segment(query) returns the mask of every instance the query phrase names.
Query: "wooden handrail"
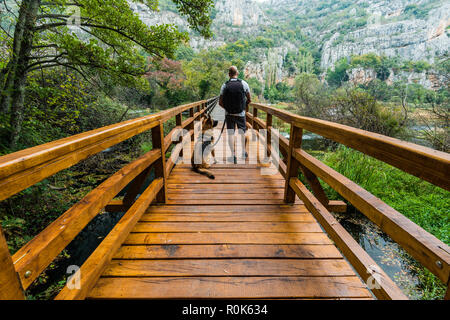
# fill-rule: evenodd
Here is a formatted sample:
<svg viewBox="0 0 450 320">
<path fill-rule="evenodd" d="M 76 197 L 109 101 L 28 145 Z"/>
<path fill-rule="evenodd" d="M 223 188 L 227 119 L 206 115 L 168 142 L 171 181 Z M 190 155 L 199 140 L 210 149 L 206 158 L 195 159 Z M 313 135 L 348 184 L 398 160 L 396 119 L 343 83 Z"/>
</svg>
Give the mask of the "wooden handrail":
<svg viewBox="0 0 450 320">
<path fill-rule="evenodd" d="M 9 292 L 7 298 L 23 298 L 23 292 L 92 219 L 105 207 L 113 211 L 126 211 L 125 215 L 82 267 L 82 290 L 71 291 L 66 288 L 59 294 L 58 299 L 77 299 L 84 298 L 110 260 L 114 252 L 151 202 L 165 202 L 167 198 L 166 188 L 167 178 L 175 164 L 171 159 L 166 160 L 166 154 L 170 147 L 175 129 L 186 128 L 191 136 L 194 132 L 194 121 L 204 116 L 208 106 L 217 103 L 217 98 L 176 107 L 148 116 L 94 130 L 8 155 L 0 157 L 0 201 L 7 198 L 48 177 L 83 160 L 92 155 L 145 131 L 152 130 L 153 150 L 123 168 L 91 192 L 11 257 L 0 233 L 0 261 L 4 267 L 0 272 L 0 283 L 8 283 Z M 304 129 L 344 144 L 419 177 L 449 191 L 450 155 L 406 142 L 327 121 L 303 117 L 265 105 L 251 104 L 253 112 L 247 111 L 247 124 L 254 129 L 271 129 L 273 116 L 291 124 L 290 140 L 279 135 L 280 151 L 284 158 L 280 160 L 280 171 L 286 180 L 285 201 L 292 204 L 297 194 L 336 243 L 364 280 L 370 277 L 369 269 L 376 265 L 329 213 L 333 208 L 345 209 L 345 204 L 328 200 L 318 180 L 320 178 L 352 203 L 445 283 L 449 282 L 450 248 L 369 193 L 302 150 L 301 145 Z M 406 298 L 390 279 L 381 271 L 380 290 L 372 291 L 379 299 L 402 299 Z M 143 197 L 136 196 L 153 168 L 156 179 L 146 190 Z M 164 123 L 176 116 L 176 128 L 164 137 Z M 312 189 L 312 194 L 298 179 L 298 174 L 301 169 Z M 123 201 L 112 200 L 125 186 L 131 184 Z M 182 147 L 179 143 L 172 151 L 176 157 L 182 153 Z M 267 121 L 258 118 L 258 110 L 268 113 Z M 188 111 L 190 116 L 182 122 L 182 113 Z M 269 154 L 275 151 L 269 145 Z"/>
<path fill-rule="evenodd" d="M 311 212 L 352 265 L 364 281 L 373 285 L 371 289 L 377 298 L 388 300 L 407 300 L 407 298 L 403 293 L 393 282 L 389 277 L 361 247 L 352 237 L 337 221 L 328 211 L 309 191 L 300 181 L 298 178 L 291 178 L 289 182 L 290 185 L 301 199 L 310 212 Z"/>
<path fill-rule="evenodd" d="M 293 125 L 333 140 L 385 162 L 442 188 L 450 191 L 450 154 L 429 148 L 382 135 L 323 120 L 304 117 L 282 110 L 259 104 L 251 104 L 252 107 L 264 111 L 277 117 Z"/>
<path fill-rule="evenodd" d="M 320 178 L 356 207 L 422 264 L 447 285 L 450 281 L 450 247 L 412 222 L 401 214 L 348 179 L 325 165 L 305 152 L 301 148 L 303 131 L 307 130 L 340 143 L 392 165 L 444 189 L 450 190 L 450 154 L 378 134 L 327 121 L 304 117 L 265 105 L 252 103 L 253 113 L 247 112 L 247 116 L 250 120 L 254 129 L 266 129 L 266 123 L 258 117 L 258 110 L 266 112 L 268 116 L 275 116 L 291 125 L 291 140 L 280 142 L 281 149 L 287 149 L 287 165 L 285 199 L 288 203 L 293 203 L 295 193 L 304 200 L 311 212 L 315 212 L 319 221 L 324 217 L 322 205 L 329 203 L 318 180 Z M 314 192 L 315 197 L 296 179 L 300 169 L 303 173 Z M 360 259 L 355 259 L 356 266 L 358 270 L 358 264 Z M 360 268 L 360 272 L 365 272 L 364 268 Z M 349 255 L 355 258 L 353 252 Z M 382 294 L 389 295 L 388 291 Z M 321 225 L 327 229 L 327 225 Z"/>
<path fill-rule="evenodd" d="M 201 101 L 194 103 L 181 106 L 152 115 L 139 118 L 97 129 L 24 150 L 0 157 L 0 201 L 4 200 L 17 193 L 57 173 L 74 165 L 90 156 L 106 149 L 132 137 L 156 127 L 160 122 L 164 122 L 176 115 L 188 110 L 204 105 L 209 101 Z M 198 112 L 197 116 L 201 116 L 202 112 Z"/>
<path fill-rule="evenodd" d="M 143 198 L 135 203 L 135 199 L 151 168 L 155 169 L 157 185 L 150 191 L 159 202 L 166 202 L 166 174 L 172 169 L 173 165 L 166 169 L 165 155 L 171 143 L 170 137 L 164 137 L 163 124 L 173 117 L 181 118 L 182 112 L 189 111 L 190 117 L 181 124 L 182 128 L 191 127 L 194 121 L 203 116 L 207 107 L 217 102 L 217 98 L 184 105 L 154 114 L 101 128 L 0 157 L 0 202 L 30 186 L 99 152 L 145 131 L 152 130 L 153 150 L 123 168 L 92 191 L 39 234 L 11 257 L 1 241 L 3 233 L 0 238 L 0 254 L 3 270 L 0 270 L 0 279 L 5 298 L 15 299 L 23 296 L 22 289 L 28 288 L 39 275 L 103 208 L 108 207 L 112 209 L 131 210 L 134 220 L 142 210 L 141 206 L 147 205 L 148 199 Z M 131 182 L 130 187 L 120 205 L 113 205 L 112 199 Z M 7 266 L 9 259 L 14 270 L 9 273 Z M 9 289 L 6 293 L 3 288 L 4 278 Z"/>
<path fill-rule="evenodd" d="M 400 213 L 383 202 L 344 176 L 327 166 L 304 151 L 297 148 L 294 152 L 294 157 L 335 190 L 356 207 L 360 211 L 376 224 L 394 240 L 409 252 L 412 256 L 436 275 L 445 283 L 449 282 L 450 270 L 450 247 L 408 219 Z"/>
</svg>

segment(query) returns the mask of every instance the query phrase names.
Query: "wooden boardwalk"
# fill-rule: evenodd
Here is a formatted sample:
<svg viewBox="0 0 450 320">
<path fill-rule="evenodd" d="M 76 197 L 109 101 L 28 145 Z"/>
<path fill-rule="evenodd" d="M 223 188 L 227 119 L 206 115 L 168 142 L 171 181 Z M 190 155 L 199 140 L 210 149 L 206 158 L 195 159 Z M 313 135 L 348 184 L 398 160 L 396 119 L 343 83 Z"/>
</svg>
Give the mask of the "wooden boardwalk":
<svg viewBox="0 0 450 320">
<path fill-rule="evenodd" d="M 168 180 L 168 204 L 150 207 L 117 252 L 88 297 L 93 299 L 138 298 L 146 299 L 221 298 L 283 298 L 370 299 L 372 295 L 300 200 L 296 205 L 283 205 L 284 180 L 282 175 L 262 176 L 260 168 L 250 165 L 242 166 L 217 165 L 212 169 L 217 179 L 212 180 L 192 172 L 188 166 L 176 166 Z"/>
<path fill-rule="evenodd" d="M 321 184 L 327 184 L 374 223 L 447 286 L 446 300 L 450 299 L 450 247 L 349 179 L 312 156 L 302 148 L 304 132 L 309 131 L 375 158 L 446 190 L 450 190 L 450 154 L 332 122 L 304 117 L 266 105 L 252 103 L 246 112 L 247 125 L 254 135 L 248 148 L 250 158 L 241 164 L 215 164 L 211 170 L 217 178 L 213 180 L 192 172 L 189 165 L 176 165 L 172 157 L 191 154 L 172 141 L 179 129 L 183 129 L 191 135 L 196 133 L 196 121 L 203 120 L 217 103 L 218 97 L 172 108 L 151 115 L 100 128 L 0 157 L 0 201 L 5 200 L 47 178 L 78 163 L 91 156 L 144 132 L 151 132 L 152 149 L 134 161 L 126 165 L 91 191 L 15 253 L 11 256 L 5 235 L 0 225 L 0 299 L 26 299 L 25 292 L 72 241 L 101 211 L 126 212 L 119 221 L 57 295 L 56 300 L 105 299 L 364 299 L 403 300 L 409 299 L 336 219 L 330 212 L 345 212 L 347 203 L 329 200 Z M 228 152 L 226 133 L 216 148 L 216 157 L 220 162 Z M 269 151 L 272 163 L 280 165 L 267 175 L 268 168 L 258 162 L 264 162 L 265 144 Z M 271 129 L 281 123 L 290 126 L 289 140 Z M 265 143 L 264 134 L 257 134 L 261 129 L 268 130 L 267 137 L 279 138 L 277 143 Z M 223 111 L 216 107 L 213 117 L 223 121 Z M 144 183 L 153 171 L 155 179 L 147 187 Z M 125 191 L 123 198 L 117 196 Z"/>
</svg>

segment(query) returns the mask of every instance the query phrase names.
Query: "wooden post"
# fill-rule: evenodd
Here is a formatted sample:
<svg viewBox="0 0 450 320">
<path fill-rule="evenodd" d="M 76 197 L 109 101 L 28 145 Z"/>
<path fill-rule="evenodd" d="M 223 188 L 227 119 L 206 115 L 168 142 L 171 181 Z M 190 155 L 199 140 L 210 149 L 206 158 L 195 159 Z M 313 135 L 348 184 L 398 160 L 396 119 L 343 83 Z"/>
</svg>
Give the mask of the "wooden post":
<svg viewBox="0 0 450 320">
<path fill-rule="evenodd" d="M 254 105 L 253 108 L 253 113 L 252 124 L 251 122 L 253 130 L 258 130 L 257 126 L 254 125 L 256 125 L 256 121 L 255 120 L 258 116 L 258 110 Z M 252 137 L 253 141 L 255 141 L 257 136 L 256 135 L 254 131 Z"/>
<path fill-rule="evenodd" d="M 270 160 L 271 154 L 271 142 L 272 134 L 271 132 L 273 119 L 271 114 L 267 113 L 266 127 L 267 133 L 267 138 L 266 136 L 267 142 L 266 140 L 267 146 L 267 154 Z"/>
<path fill-rule="evenodd" d="M 182 117 L 182 113 L 180 113 L 176 115 L 176 126 L 181 129 L 182 129 L 182 121 L 183 123 Z M 180 153 L 180 157 L 184 156 L 183 155 L 183 150 L 181 150 Z M 178 141 L 180 141 L 181 137 L 179 137 Z"/>
<path fill-rule="evenodd" d="M 301 148 L 303 135 L 303 129 L 297 127 L 293 124 L 291 124 L 288 155 L 287 161 L 288 161 L 286 176 L 286 180 L 284 198 L 285 203 L 295 203 L 296 194 L 290 185 L 290 179 L 293 177 L 298 178 L 298 172 L 300 164 L 293 156 L 293 149 Z"/>
<path fill-rule="evenodd" d="M 193 120 L 188 126 L 187 130 L 190 131 L 190 130 L 194 130 L 195 123 Z M 193 108 L 189 109 L 190 118 L 193 119 L 194 117 L 194 108 L 192 107 Z M 194 141 L 194 134 L 192 134 L 191 137 L 191 141 Z"/>
<path fill-rule="evenodd" d="M 181 127 L 182 125 L 182 113 L 180 113 L 176 115 L 176 125 L 177 127 Z"/>
<path fill-rule="evenodd" d="M 15 269 L 4 235 L 2 228 L 0 226 L 0 300 L 24 300 L 25 298 L 21 283 Z"/>
<path fill-rule="evenodd" d="M 151 171 L 152 166 L 150 166 L 150 167 L 146 169 L 136 177 L 130 185 L 123 199 L 123 204 L 127 209 L 132 206 L 136 199 L 140 191 L 148 177 Z"/>
<path fill-rule="evenodd" d="M 160 123 L 160 125 L 153 128 L 152 131 L 152 141 L 153 149 L 161 149 L 161 158 L 157 160 L 154 164 L 155 172 L 155 179 L 160 178 L 164 178 L 164 186 L 158 194 L 156 198 L 156 202 L 161 203 L 167 203 L 167 188 L 166 165 L 166 158 L 164 150 L 164 136 L 163 123 Z"/>
<path fill-rule="evenodd" d="M 315 197 L 320 201 L 322 205 L 328 208 L 329 204 L 329 200 L 325 192 L 316 175 L 303 165 L 300 165 L 300 168 L 307 181 L 311 188 Z"/>
</svg>

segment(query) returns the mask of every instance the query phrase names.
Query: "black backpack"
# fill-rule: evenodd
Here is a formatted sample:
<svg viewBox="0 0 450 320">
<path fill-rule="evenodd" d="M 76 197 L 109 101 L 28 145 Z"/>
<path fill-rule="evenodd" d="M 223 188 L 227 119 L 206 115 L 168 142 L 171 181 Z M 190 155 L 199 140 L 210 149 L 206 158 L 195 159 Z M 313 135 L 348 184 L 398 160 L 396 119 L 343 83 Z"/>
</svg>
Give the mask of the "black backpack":
<svg viewBox="0 0 450 320">
<path fill-rule="evenodd" d="M 230 114 L 238 114 L 244 111 L 246 107 L 245 105 L 246 100 L 246 96 L 243 84 L 242 85 L 242 80 L 239 79 L 231 81 L 231 80 L 227 82 L 223 93 L 223 102 L 225 110 Z"/>
</svg>

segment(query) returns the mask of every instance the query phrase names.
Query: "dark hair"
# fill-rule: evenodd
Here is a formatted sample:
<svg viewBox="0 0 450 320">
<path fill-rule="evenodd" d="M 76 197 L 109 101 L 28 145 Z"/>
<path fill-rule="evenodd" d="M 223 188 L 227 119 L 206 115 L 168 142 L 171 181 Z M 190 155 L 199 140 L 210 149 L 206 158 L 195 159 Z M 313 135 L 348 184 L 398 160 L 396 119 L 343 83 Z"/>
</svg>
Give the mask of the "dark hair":
<svg viewBox="0 0 450 320">
<path fill-rule="evenodd" d="M 231 66 L 229 69 L 229 75 L 231 76 L 235 76 L 239 73 L 237 68 L 235 66 Z"/>
</svg>

